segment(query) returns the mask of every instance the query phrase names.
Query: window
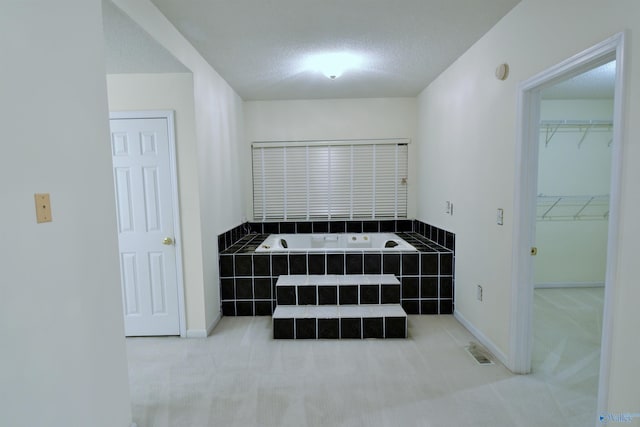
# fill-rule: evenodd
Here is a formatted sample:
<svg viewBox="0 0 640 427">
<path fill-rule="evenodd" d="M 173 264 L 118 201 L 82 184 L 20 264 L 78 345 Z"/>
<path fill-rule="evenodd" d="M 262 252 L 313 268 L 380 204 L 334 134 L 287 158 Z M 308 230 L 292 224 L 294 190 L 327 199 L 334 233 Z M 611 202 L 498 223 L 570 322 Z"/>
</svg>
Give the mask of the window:
<svg viewBox="0 0 640 427">
<path fill-rule="evenodd" d="M 406 218 L 407 208 L 408 140 L 358 140 L 349 141 L 254 142 L 252 147 L 253 171 L 254 220 L 299 220 L 373 218 Z"/>
</svg>

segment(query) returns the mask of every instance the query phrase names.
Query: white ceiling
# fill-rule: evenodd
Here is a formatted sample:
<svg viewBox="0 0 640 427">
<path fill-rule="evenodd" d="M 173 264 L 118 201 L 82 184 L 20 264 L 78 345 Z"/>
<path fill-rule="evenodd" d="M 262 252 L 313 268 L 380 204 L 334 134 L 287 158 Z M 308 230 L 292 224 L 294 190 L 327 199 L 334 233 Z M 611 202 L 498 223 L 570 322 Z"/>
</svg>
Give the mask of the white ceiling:
<svg viewBox="0 0 640 427">
<path fill-rule="evenodd" d="M 416 96 L 521 0 L 230 0 L 151 0 L 244 100 L 302 99 Z M 301 65 L 306 55 L 328 51 L 348 51 L 365 56 L 365 66 L 357 71 L 346 72 L 339 79 L 329 80 L 320 73 L 302 70 Z"/>
<path fill-rule="evenodd" d="M 543 99 L 613 99 L 615 88 L 616 62 L 612 61 L 608 63 L 595 68 L 543 90 L 541 95 Z"/>
<path fill-rule="evenodd" d="M 341 5 L 345 0 L 314 1 L 310 0 L 208 0 L 152 0 L 159 8 L 245 100 L 380 97 L 415 96 L 520 0 L 489 0 L 479 8 L 475 0 L 437 0 L 402 0 L 394 3 L 384 0 L 348 0 L 348 5 Z M 190 71 L 109 0 L 103 0 L 107 74 L 186 72 Z M 615 76 L 615 60 L 546 89 L 542 93 L 543 99 L 613 99 Z M 337 80 L 329 80 L 320 73 L 301 70 L 302 61 L 307 54 L 327 51 L 331 48 L 354 51 L 365 55 L 370 59 L 363 70 L 347 72 Z M 463 17 L 456 10 L 467 10 Z"/>
<path fill-rule="evenodd" d="M 107 74 L 134 73 L 157 73 L 190 72 L 186 67 L 175 58 L 132 20 L 109 0 L 102 0 L 103 22 L 105 40 L 105 55 Z"/>
</svg>

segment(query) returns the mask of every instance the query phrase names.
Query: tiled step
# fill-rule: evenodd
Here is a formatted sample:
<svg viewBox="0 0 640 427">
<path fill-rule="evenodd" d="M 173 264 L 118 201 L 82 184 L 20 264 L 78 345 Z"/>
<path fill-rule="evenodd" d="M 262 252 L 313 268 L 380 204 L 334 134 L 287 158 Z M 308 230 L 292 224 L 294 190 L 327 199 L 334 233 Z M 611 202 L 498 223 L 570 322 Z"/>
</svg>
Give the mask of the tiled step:
<svg viewBox="0 0 640 427">
<path fill-rule="evenodd" d="M 383 305 L 321 305 L 277 306 L 273 315 L 273 339 L 343 339 L 350 338 L 354 339 L 373 338 L 407 338 L 407 315 L 399 304 L 387 304 Z"/>
<path fill-rule="evenodd" d="M 400 304 L 400 283 L 394 275 L 390 274 L 384 275 L 281 275 L 276 284 L 276 301 L 278 306 L 313 305 L 347 305 L 370 304 Z"/>
</svg>

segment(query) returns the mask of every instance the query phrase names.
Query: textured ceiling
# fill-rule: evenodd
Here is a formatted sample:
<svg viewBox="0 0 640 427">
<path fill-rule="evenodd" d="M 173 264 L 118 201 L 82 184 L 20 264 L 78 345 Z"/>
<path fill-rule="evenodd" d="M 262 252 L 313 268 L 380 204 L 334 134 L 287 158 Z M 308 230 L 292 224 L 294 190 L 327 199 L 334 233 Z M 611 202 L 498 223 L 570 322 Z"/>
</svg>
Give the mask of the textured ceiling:
<svg viewBox="0 0 640 427">
<path fill-rule="evenodd" d="M 543 90 L 541 95 L 543 99 L 613 99 L 615 87 L 616 61 L 610 62 Z"/>
<path fill-rule="evenodd" d="M 103 0 L 102 4 L 103 12 L 103 23 L 105 39 L 105 57 L 107 74 L 132 73 L 156 73 L 191 72 L 177 60 L 164 48 L 143 30 L 130 18 L 119 9 L 109 0 Z"/>
<path fill-rule="evenodd" d="M 519 0 L 234 0 L 151 0 L 159 9 L 233 88 L 246 100 L 382 97 L 415 96 L 461 55 L 519 2 Z M 359 71 L 347 71 L 339 79 L 329 80 L 320 73 L 302 70 L 302 63 L 306 55 L 330 51 L 347 51 L 364 56 L 364 65 Z"/>
</svg>

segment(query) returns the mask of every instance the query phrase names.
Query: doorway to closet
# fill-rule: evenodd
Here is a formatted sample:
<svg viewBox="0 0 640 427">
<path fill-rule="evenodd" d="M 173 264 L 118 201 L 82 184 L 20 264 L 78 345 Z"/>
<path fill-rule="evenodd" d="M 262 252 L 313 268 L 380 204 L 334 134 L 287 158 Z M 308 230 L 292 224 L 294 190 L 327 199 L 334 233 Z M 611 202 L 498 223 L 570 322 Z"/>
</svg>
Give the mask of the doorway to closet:
<svg viewBox="0 0 640 427">
<path fill-rule="evenodd" d="M 540 134 L 538 150 L 538 168 L 535 237 L 537 255 L 534 259 L 533 341 L 532 372 L 547 379 L 553 386 L 554 397 L 568 418 L 574 418 L 577 425 L 587 425 L 595 418 L 599 375 L 608 236 L 611 175 L 611 145 L 613 138 L 613 126 L 616 62 L 612 61 L 542 90 L 540 104 Z"/>
<path fill-rule="evenodd" d="M 611 359 L 611 340 L 613 328 L 612 304 L 616 288 L 616 273 L 619 220 L 619 208 L 621 204 L 621 171 L 622 167 L 625 65 L 625 33 L 620 33 L 548 69 L 520 84 L 518 90 L 518 138 L 516 146 L 516 178 L 514 224 L 514 246 L 512 282 L 512 312 L 510 326 L 510 353 L 507 366 L 515 373 L 531 373 L 533 345 L 534 272 L 538 207 L 538 158 L 540 147 L 542 93 L 545 89 L 615 60 L 616 61 L 613 106 L 610 171 L 609 208 L 607 223 L 604 300 L 603 306 L 597 400 L 597 411 L 591 405 L 589 412 L 594 414 L 607 408 Z"/>
</svg>

